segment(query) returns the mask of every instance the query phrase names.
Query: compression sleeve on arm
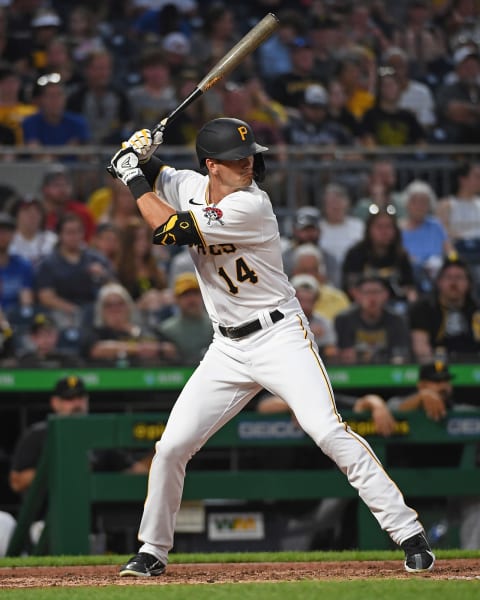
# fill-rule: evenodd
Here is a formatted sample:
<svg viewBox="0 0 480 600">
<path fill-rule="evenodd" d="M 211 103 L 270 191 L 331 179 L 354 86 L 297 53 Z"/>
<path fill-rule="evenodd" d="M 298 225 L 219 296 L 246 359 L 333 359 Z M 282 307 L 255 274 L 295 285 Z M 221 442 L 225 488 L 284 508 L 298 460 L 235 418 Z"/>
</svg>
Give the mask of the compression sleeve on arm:
<svg viewBox="0 0 480 600">
<path fill-rule="evenodd" d="M 147 162 L 139 165 L 145 177 L 153 190 L 155 181 L 161 168 L 165 163 L 161 159 L 156 156 L 152 156 Z"/>
</svg>

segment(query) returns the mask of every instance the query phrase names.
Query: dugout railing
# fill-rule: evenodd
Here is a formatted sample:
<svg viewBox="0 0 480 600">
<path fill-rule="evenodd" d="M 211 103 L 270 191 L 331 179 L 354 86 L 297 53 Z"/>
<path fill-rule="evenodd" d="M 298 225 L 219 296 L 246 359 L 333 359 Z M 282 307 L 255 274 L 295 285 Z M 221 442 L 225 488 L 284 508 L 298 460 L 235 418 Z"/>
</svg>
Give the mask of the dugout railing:
<svg viewBox="0 0 480 600">
<path fill-rule="evenodd" d="M 111 472 L 91 473 L 88 456 L 91 450 L 97 448 L 151 448 L 163 431 L 169 413 L 87 415 L 83 417 L 50 417 L 48 427 L 47 444 L 34 482 L 26 496 L 18 516 L 18 524 L 7 553 L 11 556 L 22 554 L 27 543 L 29 528 L 48 497 L 46 526 L 38 544 L 29 550 L 35 554 L 67 555 L 89 554 L 92 506 L 96 503 L 139 503 L 139 515 L 146 492 L 147 476 Z M 422 414 L 397 414 L 398 425 L 394 434 L 387 438 L 379 437 L 369 416 L 345 413 L 344 417 L 353 429 L 365 436 L 407 498 L 452 498 L 480 496 L 480 480 L 476 454 L 480 436 L 480 412 L 452 412 L 440 422 L 431 421 Z M 356 492 L 338 469 L 293 469 L 289 470 L 239 469 L 235 456 L 245 448 L 273 449 L 286 446 L 301 448 L 314 445 L 292 422 L 290 418 L 244 412 L 236 417 L 211 438 L 205 448 L 223 448 L 232 453 L 232 463 L 228 469 L 187 471 L 183 500 L 221 499 L 268 500 L 320 499 L 324 497 L 355 498 Z M 459 462 L 454 466 L 419 467 L 414 464 L 404 467 L 389 467 L 386 449 L 393 444 L 397 446 L 443 444 L 461 447 Z M 364 504 L 359 501 L 357 514 L 358 544 L 359 549 L 378 549 L 390 547 L 389 538 L 379 527 Z"/>
</svg>

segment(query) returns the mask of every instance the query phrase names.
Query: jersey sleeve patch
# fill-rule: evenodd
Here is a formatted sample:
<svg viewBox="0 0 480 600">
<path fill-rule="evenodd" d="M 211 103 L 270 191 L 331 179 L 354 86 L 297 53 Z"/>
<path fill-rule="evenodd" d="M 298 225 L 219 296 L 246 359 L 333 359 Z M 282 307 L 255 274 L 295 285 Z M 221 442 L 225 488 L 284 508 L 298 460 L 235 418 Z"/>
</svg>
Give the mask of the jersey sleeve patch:
<svg viewBox="0 0 480 600">
<path fill-rule="evenodd" d="M 186 245 L 204 245 L 204 241 L 195 219 L 191 211 L 185 212 L 177 212 L 168 219 L 167 222 L 158 227 L 153 233 L 153 243 L 157 245 L 175 245 L 179 246 Z"/>
</svg>

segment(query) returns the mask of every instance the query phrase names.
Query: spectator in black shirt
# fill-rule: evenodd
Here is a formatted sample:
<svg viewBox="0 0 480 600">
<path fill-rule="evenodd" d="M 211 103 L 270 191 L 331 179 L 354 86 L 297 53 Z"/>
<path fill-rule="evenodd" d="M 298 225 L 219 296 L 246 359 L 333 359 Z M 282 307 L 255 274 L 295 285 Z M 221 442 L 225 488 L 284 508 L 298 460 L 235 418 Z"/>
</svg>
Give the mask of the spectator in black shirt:
<svg viewBox="0 0 480 600">
<path fill-rule="evenodd" d="M 12 146 L 16 143 L 14 130 L 4 125 L 0 124 L 0 144 L 3 146 Z"/>
<path fill-rule="evenodd" d="M 348 250 L 343 263 L 342 274 L 344 290 L 352 296 L 352 289 L 360 275 L 374 273 L 388 280 L 393 293 L 391 304 L 398 303 L 398 308 L 404 308 L 407 302 L 416 301 L 417 293 L 415 286 L 413 269 L 408 254 L 402 244 L 401 231 L 398 225 L 396 217 L 391 211 L 389 207 L 383 208 L 378 207 L 377 211 L 369 215 L 366 224 L 364 238 Z"/>
<path fill-rule="evenodd" d="M 39 264 L 36 276 L 36 287 L 39 304 L 47 311 L 55 311 L 54 317 L 61 326 L 78 326 L 83 311 L 87 310 L 95 300 L 99 289 L 105 282 L 114 279 L 110 264 L 106 258 L 99 253 L 84 245 L 84 229 L 82 220 L 77 214 L 69 213 L 60 220 L 57 227 L 58 243 L 53 252 L 45 257 Z"/>
<path fill-rule="evenodd" d="M 298 109 L 304 98 L 305 91 L 309 85 L 322 83 L 315 74 L 314 69 L 314 54 L 310 43 L 308 39 L 301 37 L 296 37 L 290 45 L 291 50 L 292 70 L 274 79 L 271 85 L 267 90 L 272 98 L 280 103 L 288 109 Z"/>
<path fill-rule="evenodd" d="M 47 431 L 47 420 L 33 424 L 28 428 L 17 443 L 13 456 L 9 478 L 11 488 L 16 492 L 22 494 L 26 492 L 35 478 L 37 467 L 45 444 Z M 61 416 L 80 415 L 87 414 L 88 410 L 89 396 L 84 383 L 79 377 L 72 376 L 61 379 L 57 382 L 50 398 L 50 406 L 53 413 Z"/>
<path fill-rule="evenodd" d="M 78 367 L 82 365 L 82 361 L 78 355 L 79 349 L 75 341 L 69 339 L 69 332 L 60 329 L 52 318 L 47 314 L 39 312 L 33 317 L 28 334 L 23 338 L 21 347 L 17 353 L 17 365 L 26 368 L 49 368 Z"/>
<path fill-rule="evenodd" d="M 342 125 L 330 119 L 328 111 L 328 95 L 324 87 L 318 84 L 310 84 L 305 90 L 299 103 L 299 114 L 291 117 L 286 127 L 285 133 L 286 141 L 290 144 L 300 146 L 310 145 L 332 147 L 339 145 L 348 145 L 353 143 L 353 137 Z"/>
<path fill-rule="evenodd" d="M 480 307 L 472 294 L 472 282 L 469 270 L 465 262 L 454 255 L 446 258 L 436 277 L 435 291 L 429 296 L 419 300 L 411 306 L 409 315 L 413 350 L 416 359 L 420 362 L 426 362 L 433 359 L 436 348 L 440 347 L 444 349 L 450 359 L 459 358 L 464 358 L 469 355 L 478 357 L 480 350 Z"/>
<path fill-rule="evenodd" d="M 345 363 L 400 362 L 407 362 L 410 354 L 410 342 L 408 329 L 405 319 L 401 316 L 392 312 L 387 308 L 390 292 L 390 288 L 388 282 L 377 275 L 364 275 L 354 288 L 355 303 L 352 307 L 341 313 L 335 318 L 335 328 L 337 335 L 338 356 L 341 362 Z"/>
<path fill-rule="evenodd" d="M 350 143 L 357 140 L 361 133 L 361 128 L 360 123 L 353 114 L 347 107 L 347 97 L 342 83 L 338 79 L 334 78 L 329 81 L 328 88 L 329 103 L 328 108 L 329 116 L 330 120 L 340 125 L 348 132 L 352 139 Z"/>
<path fill-rule="evenodd" d="M 390 67 L 380 67 L 377 88 L 377 95 L 375 105 L 364 114 L 361 125 L 362 131 L 362 140 L 365 145 L 370 147 L 379 146 L 385 146 L 396 147 L 423 144 L 426 139 L 426 134 L 414 114 L 408 110 L 400 108 L 399 104 L 402 92 L 395 70 Z"/>
</svg>

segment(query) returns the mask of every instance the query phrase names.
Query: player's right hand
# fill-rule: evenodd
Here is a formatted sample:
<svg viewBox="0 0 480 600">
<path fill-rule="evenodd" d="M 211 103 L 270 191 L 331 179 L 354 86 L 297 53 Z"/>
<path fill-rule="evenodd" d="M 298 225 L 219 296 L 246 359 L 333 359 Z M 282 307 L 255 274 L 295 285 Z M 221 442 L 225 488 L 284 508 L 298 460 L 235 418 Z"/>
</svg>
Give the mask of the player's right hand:
<svg viewBox="0 0 480 600">
<path fill-rule="evenodd" d="M 163 141 L 163 133 L 164 127 L 156 128 L 155 135 L 148 129 L 142 129 L 137 131 L 128 139 L 127 143 L 134 149 L 138 156 L 141 163 L 147 162 L 151 157 L 158 147 Z"/>
<path fill-rule="evenodd" d="M 124 143 L 122 149 L 117 152 L 112 158 L 110 164 L 112 173 L 126 185 L 136 177 L 143 177 L 143 173 L 139 166 L 139 156 L 129 144 Z"/>
</svg>

